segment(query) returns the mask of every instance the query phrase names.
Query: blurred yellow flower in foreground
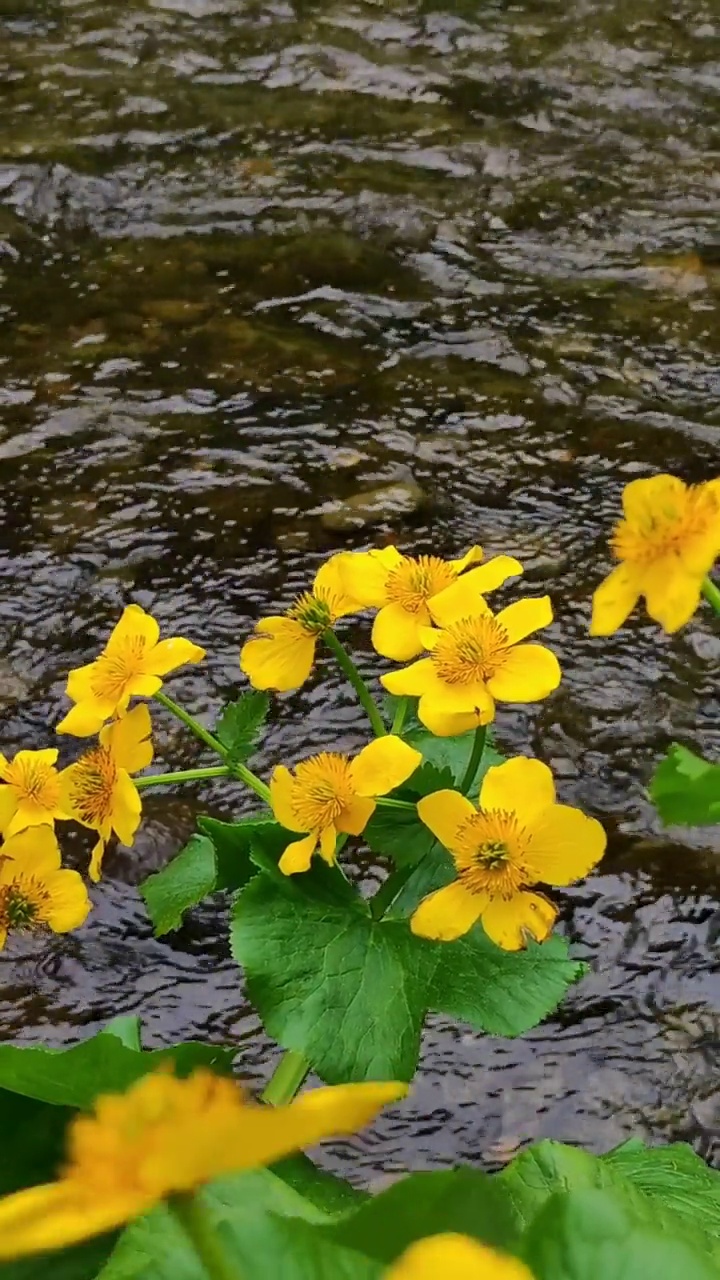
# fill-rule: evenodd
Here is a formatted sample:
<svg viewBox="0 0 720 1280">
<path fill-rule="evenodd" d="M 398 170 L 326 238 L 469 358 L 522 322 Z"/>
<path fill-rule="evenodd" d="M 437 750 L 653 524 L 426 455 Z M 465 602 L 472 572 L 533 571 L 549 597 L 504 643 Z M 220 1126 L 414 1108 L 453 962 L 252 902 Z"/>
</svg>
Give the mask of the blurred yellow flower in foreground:
<svg viewBox="0 0 720 1280">
<path fill-rule="evenodd" d="M 484 600 L 471 585 L 475 569 L 428 602 L 429 610 L 439 629 L 421 628 L 422 642 L 430 654 L 402 670 L 381 676 L 381 684 L 395 696 L 419 696 L 418 716 L 424 725 L 437 736 L 454 736 L 491 721 L 495 714 L 495 700 L 522 703 L 546 698 L 558 685 L 562 674 L 554 653 L 538 643 L 520 643 L 531 633 L 553 621 L 550 597 L 520 600 L 494 615 Z"/>
<path fill-rule="evenodd" d="M 381 1107 L 404 1096 L 407 1086 L 394 1083 L 352 1084 L 309 1091 L 289 1104 L 275 1108 L 253 1103 L 234 1082 L 200 1069 L 183 1081 L 163 1072 L 145 1075 L 123 1094 L 99 1097 L 92 1115 L 76 1118 L 68 1129 L 68 1161 L 57 1182 L 20 1191 L 0 1201 L 0 1259 L 7 1260 L 75 1243 L 130 1222 L 173 1194 L 190 1192 L 221 1175 L 266 1165 L 329 1136 L 352 1134 L 373 1119 Z"/>
<path fill-rule="evenodd" d="M 403 555 L 393 546 L 368 552 L 346 554 L 342 564 L 342 571 L 347 590 L 364 607 L 376 607 L 380 610 L 373 623 L 372 644 L 381 655 L 396 661 L 407 661 L 421 653 L 424 647 L 420 629 L 431 626 L 433 620 L 429 606 L 432 599 L 456 581 L 462 573 L 465 587 L 480 593 L 495 589 L 512 576 L 522 574 L 522 565 L 508 556 L 499 556 L 465 574 L 466 570 L 483 559 L 482 549 L 475 545 L 459 560 L 444 560 L 435 556 L 410 557 Z"/>
<path fill-rule="evenodd" d="M 98 832 L 99 838 L 92 852 L 89 874 L 93 881 L 99 881 L 104 848 L 114 831 L 124 845 L 131 846 L 141 817 L 141 798 L 130 776 L 148 766 L 153 758 L 150 715 L 146 704 L 140 704 L 120 719 L 102 729 L 99 736 L 99 745 L 82 755 L 77 762 L 67 767 L 61 774 L 61 803 L 67 813 L 83 825 Z"/>
<path fill-rule="evenodd" d="M 53 748 L 36 751 L 19 751 L 11 762 L 0 752 L 0 833 L 8 837 L 28 827 L 53 823 L 57 819 L 67 818 L 60 805 L 60 776 L 55 767 L 59 751 Z"/>
<path fill-rule="evenodd" d="M 556 803 L 554 783 L 550 769 L 538 760 L 518 756 L 488 770 L 481 786 L 478 809 L 456 790 L 439 791 L 418 801 L 418 815 L 453 856 L 458 879 L 424 898 L 410 920 L 413 934 L 443 941 L 454 940 L 467 932 L 480 919 L 487 935 L 504 950 L 520 950 L 528 934 L 541 942 L 550 935 L 557 915 L 556 909 L 544 896 L 527 890 L 539 882 L 562 887 L 586 875 L 602 858 L 607 840 L 601 824 L 573 807 Z"/>
<path fill-rule="evenodd" d="M 386 735 L 370 743 L 352 760 L 345 754 L 324 752 L 297 764 L 294 776 L 284 765 L 276 766 L 270 781 L 271 803 L 276 820 L 289 830 L 308 833 L 302 840 L 291 843 L 285 850 L 279 864 L 280 870 L 287 875 L 308 870 L 314 852 L 319 843 L 321 856 L 329 863 L 334 863 L 337 835 L 341 832 L 357 836 L 362 832 L 376 808 L 375 797 L 385 795 L 408 779 L 422 761 L 422 754 L 394 735 Z"/>
<path fill-rule="evenodd" d="M 532 1274 L 524 1264 L 516 1259 L 505 1256 L 469 1237 L 454 1233 L 443 1233 L 416 1241 L 403 1254 L 385 1274 L 385 1280 L 533 1280 Z"/>
<path fill-rule="evenodd" d="M 205 657 L 205 650 L 184 638 L 174 637 L 159 642 L 160 629 L 157 621 L 139 606 L 134 604 L 127 606 L 99 658 L 87 665 L 69 672 L 67 694 L 75 704 L 57 727 L 57 732 L 83 737 L 95 734 L 107 720 L 123 714 L 133 696 L 150 697 L 159 691 L 163 682 L 161 678 L 185 663 L 196 663 Z"/>
<path fill-rule="evenodd" d="M 348 553 L 337 553 L 320 568 L 315 578 L 312 591 L 300 596 L 286 614 L 267 617 L 257 623 L 253 634 L 243 645 L 240 656 L 241 669 L 256 689 L 286 692 L 300 688 L 311 673 L 318 638 L 326 631 L 332 628 L 337 620 L 359 610 L 358 602 L 346 593 L 341 566 Z"/>
<path fill-rule="evenodd" d="M 613 634 L 627 620 L 641 596 L 645 598 L 648 614 L 670 634 L 686 624 L 698 607 L 703 581 L 720 551 L 720 480 L 690 487 L 677 477 L 663 474 L 633 481 L 625 487 L 622 498 L 624 517 L 617 525 L 611 539 L 612 552 L 619 563 L 594 593 L 590 634 L 596 636 Z"/>
<path fill-rule="evenodd" d="M 38 929 L 45 926 L 58 933 L 67 932 L 82 925 L 92 907 L 83 880 L 76 871 L 61 869 L 61 855 L 53 829 L 49 826 L 36 826 L 10 837 L 0 848 L 0 950 L 4 947 L 9 932 Z"/>
</svg>

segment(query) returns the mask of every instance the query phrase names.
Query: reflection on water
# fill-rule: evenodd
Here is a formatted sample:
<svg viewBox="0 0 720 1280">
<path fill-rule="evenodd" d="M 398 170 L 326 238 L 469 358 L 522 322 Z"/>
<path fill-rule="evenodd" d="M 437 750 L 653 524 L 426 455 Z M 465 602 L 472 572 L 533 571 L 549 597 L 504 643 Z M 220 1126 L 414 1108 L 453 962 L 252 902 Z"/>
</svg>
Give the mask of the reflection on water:
<svg viewBox="0 0 720 1280">
<path fill-rule="evenodd" d="M 551 635 L 567 671 L 560 692 L 546 704 L 502 716 L 501 739 L 511 749 L 532 747 L 556 769 L 564 796 L 603 818 L 613 838 L 603 873 L 565 896 L 564 926 L 594 969 L 553 1021 L 513 1044 L 433 1021 L 412 1099 L 351 1149 L 360 1175 L 467 1160 L 501 1162 L 523 1138 L 550 1134 L 604 1148 L 628 1133 L 689 1139 L 710 1156 L 718 1114 L 711 1073 L 720 1035 L 719 872 L 710 833 L 661 833 L 642 791 L 653 760 L 673 735 L 717 754 L 715 685 L 720 645 L 705 615 L 670 642 L 641 619 L 608 642 L 588 639 L 589 593 L 606 567 L 605 539 L 624 482 L 655 467 L 696 480 L 717 473 L 719 378 L 716 126 L 718 0 L 679 0 L 670 14 L 652 0 L 573 1 L 365 0 L 126 0 L 122 7 L 85 0 L 0 0 L 0 79 L 6 128 L 0 143 L 0 442 L 2 465 L 0 688 L 4 750 L 45 745 L 61 712 L 66 668 L 90 657 L 130 598 L 209 648 L 208 663 L 180 674 L 172 688 L 209 716 L 238 685 L 237 646 L 257 615 L 287 603 L 332 549 L 395 540 L 404 548 L 452 554 L 472 542 L 520 556 L 532 587 L 552 590 L 558 616 Z M 121 1012 L 142 1011 L 150 1044 L 189 1034 L 240 1039 L 242 1070 L 256 1080 L 266 1073 L 265 1045 L 225 948 L 223 904 L 206 904 L 171 938 L 153 941 L 135 886 L 193 830 L 195 806 L 226 814 L 247 808 L 248 799 L 222 786 L 151 799 L 136 849 L 108 855 L 92 921 L 78 936 L 17 944 L 0 957 L 2 1036 L 65 1043 Z M 284 700 L 260 763 L 327 745 L 327 688 L 331 689 L 334 743 L 357 748 L 366 730 L 331 670 L 325 684 Z M 185 766 L 202 758 L 170 723 L 159 723 L 160 759 Z M 351 500 L 389 485 L 405 487 L 407 501 Z M 349 627 L 372 671 L 367 629 Z M 336 1162 L 347 1168 L 349 1146 L 338 1143 Z"/>
</svg>

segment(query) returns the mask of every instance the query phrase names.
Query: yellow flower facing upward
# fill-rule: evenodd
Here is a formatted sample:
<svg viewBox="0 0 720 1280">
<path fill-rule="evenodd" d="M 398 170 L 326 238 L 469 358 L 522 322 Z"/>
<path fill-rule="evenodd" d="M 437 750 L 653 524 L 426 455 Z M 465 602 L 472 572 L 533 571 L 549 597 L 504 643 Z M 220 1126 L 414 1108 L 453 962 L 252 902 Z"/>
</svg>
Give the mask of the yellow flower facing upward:
<svg viewBox="0 0 720 1280">
<path fill-rule="evenodd" d="M 64 810 L 81 824 L 98 832 L 99 838 L 92 852 L 89 874 L 93 881 L 99 881 L 103 855 L 107 843 L 114 831 L 124 845 L 131 846 L 140 821 L 141 799 L 130 775 L 147 767 L 153 759 L 150 715 L 146 704 L 140 704 L 121 718 L 101 730 L 98 745 L 61 773 L 61 802 Z"/>
<path fill-rule="evenodd" d="M 550 935 L 557 915 L 556 909 L 544 896 L 527 890 L 538 882 L 562 887 L 586 875 L 602 858 L 607 840 L 601 824 L 572 807 L 556 803 L 552 773 L 546 765 L 534 759 L 517 757 L 489 769 L 482 783 L 478 808 L 455 790 L 439 791 L 418 801 L 419 816 L 451 854 L 458 879 L 424 898 L 411 919 L 411 930 L 417 935 L 443 941 L 453 940 L 465 934 L 480 919 L 487 935 L 504 950 L 520 950 L 528 934 L 541 942 Z"/>
<path fill-rule="evenodd" d="M 0 834 L 8 837 L 28 827 L 46 824 L 53 824 L 55 820 L 67 818 L 60 805 L 60 776 L 55 767 L 58 755 L 57 749 L 46 749 L 37 751 L 19 751 L 11 761 L 0 753 Z"/>
<path fill-rule="evenodd" d="M 25 1189 L 0 1200 L 0 1261 L 70 1245 L 125 1224 L 174 1194 L 190 1192 L 223 1175 L 267 1165 L 326 1137 L 352 1134 L 372 1120 L 381 1107 L 405 1095 L 407 1086 L 394 1083 L 353 1084 L 311 1090 L 285 1106 L 271 1107 L 253 1103 L 234 1082 L 200 1069 L 183 1081 L 163 1072 L 144 1075 L 125 1094 L 99 1097 L 93 1114 L 75 1119 L 68 1130 L 68 1160 L 57 1182 Z"/>
<path fill-rule="evenodd" d="M 376 797 L 385 795 L 408 779 L 422 761 L 422 754 L 391 734 L 371 742 L 353 759 L 344 754 L 324 752 L 297 764 L 294 775 L 284 766 L 276 766 L 270 784 L 271 803 L 276 820 L 289 830 L 308 833 L 304 838 L 288 845 L 279 863 L 280 870 L 287 875 L 308 870 L 313 854 L 319 844 L 321 856 L 331 865 L 335 860 L 335 847 L 338 833 L 360 835 L 376 808 Z"/>
<path fill-rule="evenodd" d="M 416 1241 L 403 1254 L 385 1274 L 385 1280 L 533 1280 L 532 1274 L 524 1264 L 518 1260 L 498 1253 L 494 1250 L 469 1237 L 454 1233 L 444 1233 Z"/>
<path fill-rule="evenodd" d="M 689 621 L 699 604 L 703 579 L 709 572 L 720 550 L 720 479 L 691 487 L 675 476 L 663 475 L 636 480 L 625 487 L 622 497 L 624 517 L 616 527 L 611 540 L 612 552 L 619 563 L 594 593 L 590 634 L 596 636 L 613 634 L 627 620 L 641 596 L 645 599 L 648 613 L 668 633 L 675 632 Z"/>
<path fill-rule="evenodd" d="M 364 553 L 350 553 L 343 559 L 342 572 L 348 592 L 359 601 L 362 607 L 375 607 L 380 610 L 373 623 L 372 644 L 381 655 L 396 661 L 408 661 L 423 651 L 422 628 L 431 626 L 433 620 L 429 603 L 463 574 L 464 588 L 483 593 L 500 587 L 509 577 L 523 573 L 518 561 L 506 556 L 499 556 L 465 574 L 469 567 L 483 559 L 482 548 L 473 545 L 462 559 L 447 561 L 435 556 L 407 557 L 393 546 Z"/>
<path fill-rule="evenodd" d="M 126 607 L 99 658 L 87 665 L 71 671 L 67 684 L 67 694 L 75 704 L 57 727 L 57 732 L 83 737 L 96 734 L 107 720 L 123 714 L 133 696 L 150 697 L 157 693 L 163 684 L 162 677 L 187 663 L 196 663 L 205 657 L 205 650 L 184 638 L 174 637 L 159 642 L 160 629 L 157 621 L 139 606 L 134 604 Z"/>
<path fill-rule="evenodd" d="M 324 632 L 332 628 L 337 620 L 358 610 L 360 604 L 346 593 L 340 565 L 349 553 L 339 553 L 328 560 L 320 569 L 315 578 L 312 591 L 301 595 L 284 615 L 270 616 L 259 621 L 252 636 L 243 645 L 240 656 L 241 669 L 256 689 L 286 692 L 300 688 L 310 675 L 313 666 L 317 641 Z"/>
<path fill-rule="evenodd" d="M 550 597 L 520 600 L 494 615 L 481 595 L 472 587 L 473 570 L 428 602 L 430 612 L 439 629 L 421 628 L 422 642 L 430 654 L 403 670 L 384 675 L 380 681 L 390 693 L 400 696 L 419 696 L 418 716 L 424 725 L 437 736 L 455 736 L 494 719 L 496 700 L 523 703 L 546 698 L 558 685 L 562 674 L 554 653 L 538 643 L 521 643 L 529 634 L 553 621 Z"/>
<path fill-rule="evenodd" d="M 36 930 L 44 926 L 57 933 L 67 932 L 82 925 L 92 907 L 82 877 L 75 871 L 62 869 L 60 852 L 53 829 L 49 826 L 35 826 L 10 837 L 0 848 L 0 950 L 4 947 L 10 931 Z"/>
</svg>

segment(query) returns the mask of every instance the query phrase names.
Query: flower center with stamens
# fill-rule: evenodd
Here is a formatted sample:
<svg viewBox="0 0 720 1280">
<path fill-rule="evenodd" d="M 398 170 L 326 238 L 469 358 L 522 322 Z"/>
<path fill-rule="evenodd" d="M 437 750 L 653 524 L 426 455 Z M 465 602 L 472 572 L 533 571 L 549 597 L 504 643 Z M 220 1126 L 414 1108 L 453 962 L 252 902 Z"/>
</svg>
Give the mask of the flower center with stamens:
<svg viewBox="0 0 720 1280">
<path fill-rule="evenodd" d="M 720 530 L 720 491 L 705 485 L 692 486 L 672 499 L 666 499 L 665 504 L 634 518 L 620 520 L 611 538 L 612 550 L 618 559 L 644 565 L 666 556 L 682 552 L 694 540 L 708 533 L 714 524 Z"/>
<path fill-rule="evenodd" d="M 114 792 L 118 778 L 118 770 L 110 750 L 106 747 L 98 746 L 81 757 L 70 773 L 72 801 L 78 815 L 88 826 L 97 827 L 108 821 L 112 814 Z"/>
<path fill-rule="evenodd" d="M 408 612 L 417 613 L 424 607 L 429 599 L 453 583 L 457 576 L 457 572 L 453 566 L 438 557 L 430 556 L 423 556 L 416 558 L 406 557 L 388 576 L 385 587 L 388 602 L 400 604 Z"/>
<path fill-rule="evenodd" d="M 308 634 L 315 636 L 320 634 L 332 626 L 337 616 L 333 608 L 333 597 L 328 595 L 319 596 L 308 592 L 300 596 L 288 611 L 288 616 L 298 622 Z"/>
<path fill-rule="evenodd" d="M 461 825 L 456 838 L 456 850 L 453 854 L 460 882 L 472 893 L 510 898 L 531 881 L 525 860 L 529 834 L 519 823 L 514 813 L 502 810 L 480 810 Z"/>
<path fill-rule="evenodd" d="M 54 810 L 59 806 L 60 784 L 58 774 L 52 765 L 37 760 L 21 761 L 16 760 L 0 771 L 0 777 L 17 790 L 18 798 L 40 809 Z"/>
<path fill-rule="evenodd" d="M 447 627 L 442 633 L 430 655 L 438 677 L 450 685 L 464 685 L 488 680 L 494 675 L 501 665 L 511 644 L 509 636 L 502 625 L 489 613 L 463 619 Z"/>
<path fill-rule="evenodd" d="M 147 643 L 145 636 L 135 635 L 125 639 L 121 648 L 114 648 L 112 652 L 104 651 L 95 662 L 91 682 L 92 693 L 97 697 L 117 702 L 122 698 L 129 683 L 143 672 L 143 668 Z"/>
<path fill-rule="evenodd" d="M 300 829 L 307 831 L 324 828 L 334 822 L 343 810 L 349 806 L 355 796 L 350 769 L 350 759 L 343 754 L 323 752 L 302 762 L 296 767 L 291 804 Z"/>
<path fill-rule="evenodd" d="M 8 884 L 0 886 L 0 928 L 7 931 L 11 929 L 24 930 L 43 923 L 49 896 L 43 885 L 32 876 L 19 876 Z"/>
</svg>

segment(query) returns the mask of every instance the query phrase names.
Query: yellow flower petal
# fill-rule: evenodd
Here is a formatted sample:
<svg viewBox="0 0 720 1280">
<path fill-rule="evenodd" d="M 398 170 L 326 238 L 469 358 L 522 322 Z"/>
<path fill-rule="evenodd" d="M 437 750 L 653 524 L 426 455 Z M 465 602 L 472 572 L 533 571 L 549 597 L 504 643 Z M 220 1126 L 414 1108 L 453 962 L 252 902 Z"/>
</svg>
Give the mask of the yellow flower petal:
<svg viewBox="0 0 720 1280">
<path fill-rule="evenodd" d="M 514 951 L 522 949 L 526 944 L 526 935 L 530 935 L 540 942 L 546 940 L 550 935 L 557 916 L 557 909 L 542 895 L 522 891 L 511 898 L 493 897 L 483 910 L 481 919 L 483 927 L 488 937 L 504 950 Z"/>
<path fill-rule="evenodd" d="M 422 652 L 424 646 L 420 634 L 421 628 L 427 625 L 430 621 L 429 613 L 424 608 L 413 614 L 398 603 L 393 603 L 381 608 L 374 621 L 372 631 L 372 643 L 379 654 L 394 661 L 402 662 L 410 660 Z"/>
<path fill-rule="evenodd" d="M 93 679 L 97 670 L 97 662 L 93 662 L 73 670 L 69 673 L 66 686 L 67 695 L 75 702 L 85 701 L 94 697 L 93 690 Z"/>
<path fill-rule="evenodd" d="M 111 749 L 116 765 L 120 768 L 132 773 L 140 771 L 151 763 L 153 758 L 153 748 L 150 739 L 152 727 L 149 709 L 145 704 L 140 704 L 121 718 L 104 727 L 99 734 L 100 744 Z"/>
<path fill-rule="evenodd" d="M 523 703 L 544 699 L 557 688 L 561 679 L 561 670 L 557 659 L 552 651 L 539 644 L 518 644 L 508 650 L 496 672 L 488 681 L 488 689 L 494 698 L 501 701 Z"/>
<path fill-rule="evenodd" d="M 514 1258 L 502 1255 L 469 1237 L 453 1233 L 443 1233 L 416 1241 L 409 1247 L 384 1275 L 384 1280 L 533 1280 L 532 1274 L 523 1263 Z"/>
<path fill-rule="evenodd" d="M 553 620 L 553 612 L 550 597 L 546 596 L 538 598 L 529 598 L 517 601 L 500 611 L 496 616 L 496 621 L 506 631 L 511 644 L 515 644 L 534 632 L 549 625 Z"/>
<path fill-rule="evenodd" d="M 67 1180 L 29 1188 L 0 1199 L 0 1259 L 9 1260 L 44 1251 L 58 1249 L 87 1239 L 121 1225 L 142 1213 L 148 1205 L 137 1195 L 121 1197 L 116 1193 L 110 1198 L 100 1195 L 93 1197 Z"/>
<path fill-rule="evenodd" d="M 89 877 L 95 883 L 99 882 L 101 878 L 102 863 L 107 842 L 107 837 L 101 834 L 91 852 L 91 857 L 89 869 Z"/>
<path fill-rule="evenodd" d="M 113 797 L 113 806 L 111 820 L 112 826 L 120 841 L 127 846 L 131 846 L 141 818 L 141 798 L 128 773 L 124 769 L 119 769 Z"/>
<path fill-rule="evenodd" d="M 343 808 L 336 821 L 337 831 L 357 836 L 361 834 L 375 811 L 376 805 L 374 800 L 358 796 L 350 804 Z"/>
<path fill-rule="evenodd" d="M 279 869 L 285 876 L 307 871 L 310 867 L 312 856 L 318 844 L 318 832 L 312 832 L 302 840 L 289 844 L 283 853 L 279 863 Z"/>
<path fill-rule="evenodd" d="M 285 692 L 300 688 L 310 675 L 315 657 L 316 636 L 307 633 L 296 620 L 282 616 L 276 616 L 261 620 L 256 627 L 255 634 L 246 641 L 241 651 L 240 666 L 255 688 L 266 690 L 270 689 Z"/>
<path fill-rule="evenodd" d="M 30 828 L 12 836 L 5 842 L 0 851 L 0 879 L 5 872 L 5 879 L 12 879 L 17 872 L 10 860 L 22 868 L 32 869 L 32 873 L 42 877 L 59 869 L 61 865 L 61 852 L 52 826 L 44 825 Z"/>
<path fill-rule="evenodd" d="M 60 870 L 53 878 L 48 888 L 50 900 L 47 912 L 47 923 L 55 933 L 64 933 L 79 927 L 83 924 L 92 906 L 82 877 L 75 870 Z"/>
<path fill-rule="evenodd" d="M 392 570 L 402 563 L 404 558 L 394 546 L 367 552 L 349 553 L 341 566 L 341 573 L 345 592 L 356 599 L 361 607 L 381 607 L 387 603 L 386 587 L 387 579 Z"/>
<path fill-rule="evenodd" d="M 623 563 L 615 567 L 595 591 L 593 597 L 590 636 L 604 636 L 612 634 L 620 628 L 635 608 L 640 594 L 640 574 L 635 566 Z"/>
<path fill-rule="evenodd" d="M 455 737 L 475 729 L 481 725 L 489 723 L 493 720 L 495 712 L 494 700 L 488 696 L 483 706 L 476 711 L 462 713 L 446 711 L 429 697 L 420 699 L 418 707 L 418 717 L 423 725 L 432 733 L 439 737 Z"/>
<path fill-rule="evenodd" d="M 144 664 L 145 674 L 153 676 L 163 676 L 180 666 L 189 663 L 197 663 L 206 657 L 206 650 L 182 637 L 171 637 L 158 643 L 150 652 Z"/>
<path fill-rule="evenodd" d="M 680 510 L 686 498 L 687 486 L 681 479 L 668 474 L 661 474 L 656 476 L 640 478 L 627 484 L 623 490 L 622 501 L 625 518 L 634 523 L 654 523 L 657 510 L 668 511 Z"/>
<path fill-rule="evenodd" d="M 298 825 L 292 802 L 294 787 L 294 782 L 290 772 L 284 765 L 277 765 L 273 771 L 270 781 L 270 802 L 275 817 L 280 824 L 291 831 L 303 830 Z"/>
<path fill-rule="evenodd" d="M 465 571 L 470 565 L 480 562 L 484 560 L 484 554 L 483 549 L 475 543 L 461 558 L 450 561 L 453 568 L 458 575 Z"/>
<path fill-rule="evenodd" d="M 474 575 L 484 573 L 489 565 L 483 565 L 464 574 L 449 586 L 428 600 L 428 607 L 434 621 L 441 627 L 448 627 L 462 618 L 471 617 L 490 612 L 490 608 L 473 581 Z"/>
<path fill-rule="evenodd" d="M 435 685 L 435 674 L 432 659 L 424 658 L 399 671 L 388 673 L 382 676 L 380 682 L 387 691 L 397 696 L 417 696 L 423 693 L 429 683 Z"/>
<path fill-rule="evenodd" d="M 607 843 L 605 831 L 599 822 L 571 806 L 554 804 L 540 815 L 533 825 L 525 860 L 528 868 L 537 881 L 557 886 L 564 886 L 587 875 L 603 856 Z"/>
<path fill-rule="evenodd" d="M 322 565 L 315 577 L 313 587 L 313 594 L 328 604 L 335 619 L 357 611 L 361 607 L 357 599 L 346 593 L 344 563 L 352 553 L 342 552 L 333 556 Z"/>
<path fill-rule="evenodd" d="M 410 923 L 411 930 L 414 935 L 440 941 L 452 941 L 462 936 L 470 930 L 477 921 L 486 905 L 487 899 L 485 895 L 471 894 L 458 881 L 454 882 L 432 893 L 421 902 L 411 918 Z"/>
<path fill-rule="evenodd" d="M 68 734 L 80 737 L 87 737 L 97 734 L 109 717 L 113 714 L 114 704 L 104 701 L 98 700 L 94 702 L 80 702 L 71 709 L 57 726 L 55 731 L 59 734 Z"/>
<path fill-rule="evenodd" d="M 422 761 L 422 754 L 394 735 L 386 735 L 375 740 L 362 749 L 350 764 L 350 771 L 353 787 L 357 795 L 363 797 L 372 797 L 385 795 L 406 781 Z"/>
<path fill-rule="evenodd" d="M 455 837 L 459 827 L 469 818 L 473 817 L 476 811 L 470 800 L 455 790 L 445 789 L 433 793 L 418 800 L 417 811 L 421 820 L 432 832 L 444 847 L 452 851 L 455 846 Z"/>
<path fill-rule="evenodd" d="M 700 603 L 702 579 L 688 574 L 677 557 L 664 557 L 647 568 L 641 577 L 641 589 L 645 595 L 648 614 L 663 627 L 667 633 L 672 634 L 688 623 Z"/>
<path fill-rule="evenodd" d="M 135 604 L 131 604 L 125 608 L 121 617 L 112 632 L 106 646 L 106 653 L 111 655 L 117 652 L 124 653 L 128 644 L 132 644 L 133 640 L 140 639 L 144 640 L 146 649 L 156 645 L 159 639 L 160 629 L 157 621 L 140 606 Z"/>
<path fill-rule="evenodd" d="M 333 865 L 335 861 L 335 851 L 337 839 L 337 830 L 335 824 L 330 824 L 322 829 L 320 833 L 319 851 L 321 856 L 329 865 Z"/>
<path fill-rule="evenodd" d="M 14 791 L 10 786 L 4 785 L 0 785 L 0 834 L 6 835 L 9 832 L 9 828 L 18 809 L 18 801 Z"/>
<path fill-rule="evenodd" d="M 482 782 L 479 799 L 481 808 L 487 810 L 494 809 L 516 814 L 521 825 L 529 827 L 541 813 L 555 803 L 555 788 L 551 770 L 539 760 L 518 756 L 489 768 Z"/>
</svg>

